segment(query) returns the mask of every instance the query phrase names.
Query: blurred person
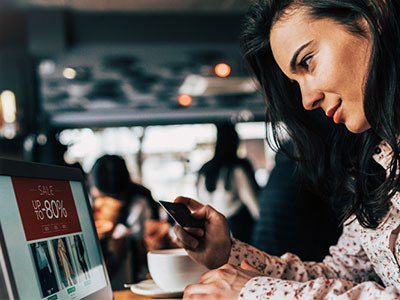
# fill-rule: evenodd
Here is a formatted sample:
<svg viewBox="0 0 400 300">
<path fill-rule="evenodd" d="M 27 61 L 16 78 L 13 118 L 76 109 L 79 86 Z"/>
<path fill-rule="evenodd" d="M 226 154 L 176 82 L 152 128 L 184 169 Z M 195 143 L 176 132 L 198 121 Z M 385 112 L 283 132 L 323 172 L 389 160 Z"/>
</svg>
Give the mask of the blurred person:
<svg viewBox="0 0 400 300">
<path fill-rule="evenodd" d="M 255 222 L 259 217 L 259 212 L 258 197 L 259 187 L 255 180 L 253 167 L 248 159 L 238 158 L 237 151 L 239 144 L 239 138 L 234 125 L 230 123 L 217 124 L 217 136 L 214 155 L 212 159 L 203 165 L 199 171 L 197 186 L 198 198 L 204 204 L 208 204 L 224 215 L 227 219 L 232 236 L 246 242 L 250 242 L 253 228 Z"/>
<path fill-rule="evenodd" d="M 159 220 L 159 206 L 154 200 L 149 190 L 143 186 L 136 183 L 132 182 L 129 171 L 123 158 L 116 155 L 104 155 L 95 162 L 90 173 L 90 178 L 91 186 L 90 191 L 91 195 L 94 200 L 94 214 L 96 226 L 101 240 L 104 254 L 109 270 L 113 288 L 122 288 L 124 282 L 137 282 L 145 278 L 147 273 L 146 252 L 147 252 L 144 241 L 145 221 L 152 219 Z"/>
</svg>

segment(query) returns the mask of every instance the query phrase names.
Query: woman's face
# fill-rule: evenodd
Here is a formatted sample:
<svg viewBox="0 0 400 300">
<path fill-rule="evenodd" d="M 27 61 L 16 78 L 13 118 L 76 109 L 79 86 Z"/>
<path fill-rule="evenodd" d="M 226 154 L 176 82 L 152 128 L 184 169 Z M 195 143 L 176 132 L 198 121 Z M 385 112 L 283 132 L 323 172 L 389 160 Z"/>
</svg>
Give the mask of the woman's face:
<svg viewBox="0 0 400 300">
<path fill-rule="evenodd" d="M 334 123 L 344 123 L 348 130 L 354 133 L 360 133 L 370 128 L 363 109 L 364 82 L 367 76 L 370 53 L 370 39 L 350 33 L 341 25 L 330 19 L 312 19 L 304 9 L 299 9 L 283 17 L 274 24 L 271 30 L 270 41 L 273 54 L 278 65 L 286 76 L 299 84 L 304 108 L 308 110 L 322 108 L 327 116 L 333 118 Z"/>
</svg>

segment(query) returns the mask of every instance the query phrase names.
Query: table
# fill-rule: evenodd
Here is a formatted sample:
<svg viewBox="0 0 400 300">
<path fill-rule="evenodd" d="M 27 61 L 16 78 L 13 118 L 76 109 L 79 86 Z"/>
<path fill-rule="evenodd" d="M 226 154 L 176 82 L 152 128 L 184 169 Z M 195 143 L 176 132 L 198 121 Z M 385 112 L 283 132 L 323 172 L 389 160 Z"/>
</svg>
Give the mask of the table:
<svg viewBox="0 0 400 300">
<path fill-rule="evenodd" d="M 117 291 L 113 292 L 114 300 L 129 300 L 148 299 L 156 299 L 148 296 L 146 296 L 138 295 L 132 292 L 128 289 L 127 290 Z M 164 298 L 167 299 L 173 299 L 171 298 Z"/>
<path fill-rule="evenodd" d="M 132 292 L 128 289 L 127 290 L 117 291 L 113 292 L 114 299 L 117 300 L 128 300 L 145 299 L 155 299 L 147 296 L 138 295 Z"/>
</svg>

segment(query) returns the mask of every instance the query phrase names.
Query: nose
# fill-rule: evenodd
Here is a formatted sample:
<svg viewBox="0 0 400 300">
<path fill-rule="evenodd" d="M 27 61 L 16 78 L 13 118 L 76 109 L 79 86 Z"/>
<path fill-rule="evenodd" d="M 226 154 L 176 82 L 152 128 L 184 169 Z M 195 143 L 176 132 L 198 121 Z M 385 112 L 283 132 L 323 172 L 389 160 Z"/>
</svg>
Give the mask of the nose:
<svg viewBox="0 0 400 300">
<path fill-rule="evenodd" d="M 307 110 L 312 110 L 317 108 L 320 107 L 320 102 L 325 98 L 324 94 L 321 90 L 314 87 L 310 86 L 310 84 L 303 82 L 304 83 L 300 83 L 300 87 L 302 98 L 303 107 Z"/>
</svg>

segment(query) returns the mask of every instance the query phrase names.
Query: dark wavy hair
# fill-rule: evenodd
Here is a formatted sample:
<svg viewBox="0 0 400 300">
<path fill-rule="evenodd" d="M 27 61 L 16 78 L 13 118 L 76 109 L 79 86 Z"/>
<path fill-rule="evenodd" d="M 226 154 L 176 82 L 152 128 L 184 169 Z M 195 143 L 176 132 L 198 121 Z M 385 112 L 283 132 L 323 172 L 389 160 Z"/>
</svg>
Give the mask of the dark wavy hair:
<svg viewBox="0 0 400 300">
<path fill-rule="evenodd" d="M 115 155 L 104 155 L 95 161 L 90 174 L 91 183 L 100 191 L 106 195 L 120 200 L 127 204 L 132 200 L 132 196 L 142 195 L 149 205 L 152 212 L 152 217 L 158 220 L 159 216 L 158 204 L 154 200 L 150 191 L 142 185 L 132 182 L 131 179 L 130 174 L 125 161 L 121 156 Z M 127 210 L 123 210 L 122 219 L 128 212 Z"/>
<path fill-rule="evenodd" d="M 227 171 L 224 180 L 224 188 L 229 191 L 232 187 L 231 179 L 233 174 L 234 168 L 240 166 L 247 175 L 255 191 L 258 191 L 258 186 L 255 180 L 254 174 L 254 170 L 250 162 L 246 159 L 238 158 L 237 151 L 240 141 L 234 124 L 230 123 L 221 123 L 216 125 L 217 127 L 217 136 L 214 155 L 212 159 L 203 165 L 199 171 L 199 174 L 204 174 L 206 189 L 210 192 L 215 191 L 220 172 L 223 167 L 227 167 Z"/>
<path fill-rule="evenodd" d="M 398 136 L 400 127 L 400 23 L 400 0 L 259 0 L 251 6 L 246 17 L 242 37 L 242 47 L 245 61 L 251 71 L 255 76 L 266 101 L 266 122 L 272 123 L 273 137 L 267 140 L 270 145 L 277 144 L 282 151 L 287 152 L 283 145 L 283 133 L 287 132 L 292 140 L 295 148 L 295 158 L 299 163 L 299 168 L 309 176 L 313 184 L 322 194 L 331 195 L 334 207 L 338 209 L 343 222 L 354 215 L 363 227 L 376 229 L 392 205 L 390 199 L 400 188 L 400 178 L 396 174 L 399 162 Z M 288 79 L 279 68 L 273 57 L 270 45 L 270 29 L 279 18 L 290 18 L 288 12 L 295 13 L 297 8 L 306 8 L 310 16 L 315 19 L 328 18 L 338 23 L 352 34 L 365 37 L 366 33 L 359 24 L 360 18 L 364 18 L 368 24 L 372 41 L 372 49 L 368 73 L 366 77 L 364 96 L 364 110 L 371 128 L 360 134 L 353 134 L 342 125 L 335 125 L 324 116 L 321 110 L 307 111 L 302 107 L 301 94 L 298 84 Z M 383 139 L 394 150 L 388 177 L 384 169 L 373 160 L 372 156 Z"/>
</svg>

